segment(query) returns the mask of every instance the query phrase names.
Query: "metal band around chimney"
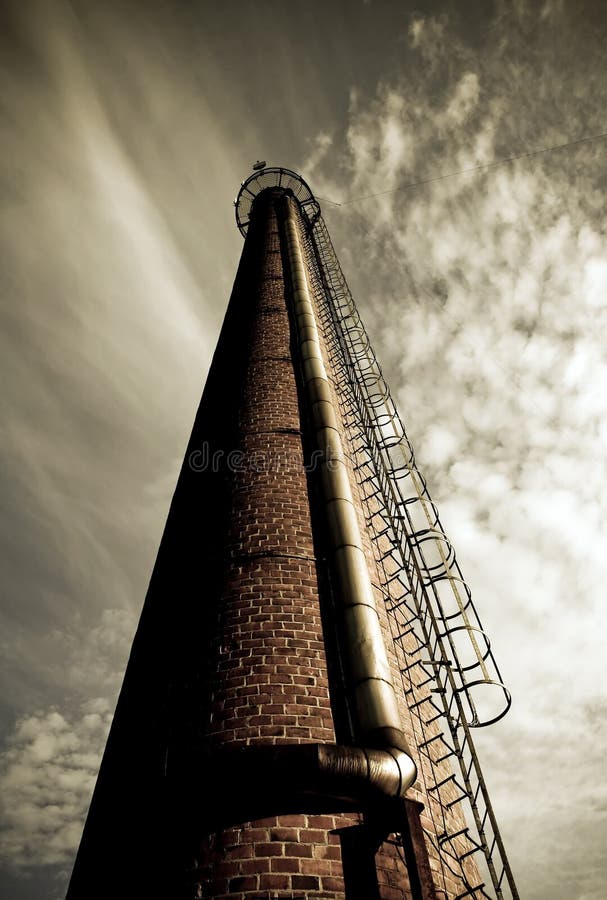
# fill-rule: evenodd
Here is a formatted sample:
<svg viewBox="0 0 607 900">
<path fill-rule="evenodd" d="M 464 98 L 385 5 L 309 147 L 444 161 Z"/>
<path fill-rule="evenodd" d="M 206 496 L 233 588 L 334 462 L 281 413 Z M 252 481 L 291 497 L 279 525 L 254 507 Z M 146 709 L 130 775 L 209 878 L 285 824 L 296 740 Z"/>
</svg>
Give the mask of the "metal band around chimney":
<svg viewBox="0 0 607 900">
<path fill-rule="evenodd" d="M 351 680 L 358 733 L 356 737 L 360 742 L 398 753 L 403 780 L 402 792 L 415 781 L 416 771 L 402 728 L 396 696 L 355 510 L 344 452 L 321 350 L 314 308 L 310 296 L 300 238 L 295 200 L 284 196 L 285 236 L 292 285 L 295 323 L 303 368 L 304 384 L 317 446 L 322 454 L 321 478 L 335 583 L 341 604 L 344 638 L 342 651 Z"/>
</svg>

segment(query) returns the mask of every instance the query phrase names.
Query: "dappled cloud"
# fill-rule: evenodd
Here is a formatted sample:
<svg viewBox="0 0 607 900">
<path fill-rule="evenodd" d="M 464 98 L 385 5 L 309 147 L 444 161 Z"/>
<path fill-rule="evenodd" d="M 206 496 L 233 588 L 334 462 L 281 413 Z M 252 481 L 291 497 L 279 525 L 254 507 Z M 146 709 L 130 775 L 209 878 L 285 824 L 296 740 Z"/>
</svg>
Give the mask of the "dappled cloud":
<svg viewBox="0 0 607 900">
<path fill-rule="evenodd" d="M 57 709 L 33 714 L 19 720 L 0 759 L 0 789 L 3 825 L 0 831 L 0 860 L 13 868 L 33 866 L 62 865 L 71 860 L 79 842 L 111 718 L 107 700 L 100 698 L 84 703 L 79 715 L 66 719 Z"/>
</svg>

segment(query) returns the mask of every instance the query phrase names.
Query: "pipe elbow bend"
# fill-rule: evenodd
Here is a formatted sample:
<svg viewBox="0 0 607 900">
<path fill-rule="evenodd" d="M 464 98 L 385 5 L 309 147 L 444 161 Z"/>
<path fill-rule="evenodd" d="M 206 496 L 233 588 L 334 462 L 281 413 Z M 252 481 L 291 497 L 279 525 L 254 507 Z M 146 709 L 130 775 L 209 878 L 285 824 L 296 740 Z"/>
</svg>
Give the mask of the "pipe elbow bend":
<svg viewBox="0 0 607 900">
<path fill-rule="evenodd" d="M 406 792 L 413 784 L 417 777 L 417 767 L 411 756 L 403 751 L 398 749 L 390 749 L 386 751 L 394 758 L 399 770 L 400 786 L 398 796 L 404 796 Z"/>
<path fill-rule="evenodd" d="M 366 754 L 369 771 L 368 779 L 371 785 L 384 795 L 397 798 L 405 796 L 406 792 L 416 780 L 417 774 L 417 768 L 411 756 L 401 749 L 394 747 L 388 747 L 384 749 L 366 749 L 362 752 Z"/>
<path fill-rule="evenodd" d="M 386 798 L 402 798 L 418 776 L 416 766 L 410 755 L 403 750 L 395 747 L 380 749 L 323 744 L 317 746 L 319 774 L 331 785 L 350 792 L 352 796 L 368 793 L 375 796 L 381 795 Z"/>
</svg>

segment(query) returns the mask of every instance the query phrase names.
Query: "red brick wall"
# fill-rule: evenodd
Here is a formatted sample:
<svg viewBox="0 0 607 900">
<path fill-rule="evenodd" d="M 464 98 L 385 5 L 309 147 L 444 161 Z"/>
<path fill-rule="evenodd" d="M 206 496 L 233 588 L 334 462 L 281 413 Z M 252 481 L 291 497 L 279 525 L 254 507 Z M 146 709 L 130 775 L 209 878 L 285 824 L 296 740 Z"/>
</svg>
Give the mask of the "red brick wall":
<svg viewBox="0 0 607 900">
<path fill-rule="evenodd" d="M 201 897 L 244 899 L 249 897 L 268 898 L 341 898 L 345 897 L 339 830 L 356 824 L 356 817 L 333 815 L 285 815 L 245 823 L 215 835 L 204 846 L 199 862 L 198 874 Z"/>
<path fill-rule="evenodd" d="M 248 343 L 248 363 L 238 416 L 239 430 L 239 470 L 232 474 L 232 513 L 227 545 L 220 632 L 215 647 L 218 678 L 211 705 L 211 723 L 207 734 L 220 744 L 334 741 L 307 480 L 304 464 L 298 396 L 290 344 L 290 330 L 282 271 L 278 225 L 272 208 L 265 223 L 265 251 L 257 281 L 249 297 L 256 310 Z"/>
</svg>

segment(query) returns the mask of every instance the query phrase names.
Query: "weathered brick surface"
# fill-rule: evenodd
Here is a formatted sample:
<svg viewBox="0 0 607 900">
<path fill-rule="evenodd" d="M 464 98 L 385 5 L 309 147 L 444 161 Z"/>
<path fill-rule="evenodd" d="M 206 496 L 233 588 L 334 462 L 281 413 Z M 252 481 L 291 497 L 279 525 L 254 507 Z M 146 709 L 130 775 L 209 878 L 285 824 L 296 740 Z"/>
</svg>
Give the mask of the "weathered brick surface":
<svg viewBox="0 0 607 900">
<path fill-rule="evenodd" d="M 241 399 L 235 414 L 238 422 L 233 471 L 229 473 L 232 497 L 231 519 L 227 543 L 220 627 L 214 649 L 217 675 L 207 736 L 216 743 L 243 744 L 335 740 L 330 707 L 307 479 L 304 464 L 298 394 L 291 350 L 291 337 L 276 215 L 272 210 L 267 220 L 261 267 L 249 301 L 255 308 L 247 344 L 247 362 Z"/>
<path fill-rule="evenodd" d="M 202 847 L 192 878 L 199 888 L 197 896 L 216 898 L 226 896 L 243 900 L 247 897 L 314 898 L 343 898 L 345 893 L 339 831 L 357 826 L 359 817 L 352 815 L 287 815 L 249 822 L 213 835 Z"/>
</svg>

